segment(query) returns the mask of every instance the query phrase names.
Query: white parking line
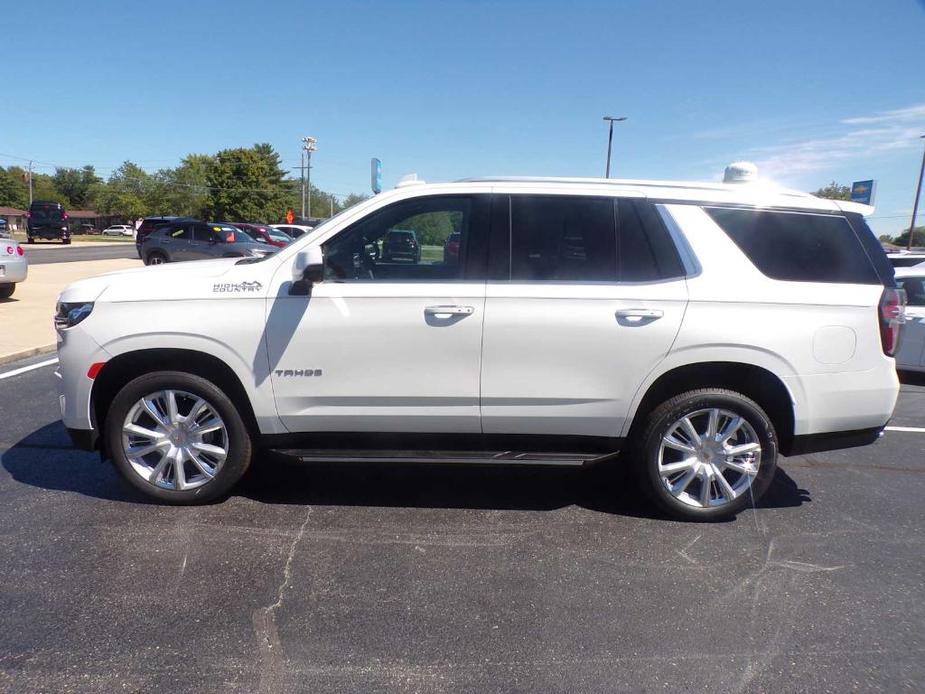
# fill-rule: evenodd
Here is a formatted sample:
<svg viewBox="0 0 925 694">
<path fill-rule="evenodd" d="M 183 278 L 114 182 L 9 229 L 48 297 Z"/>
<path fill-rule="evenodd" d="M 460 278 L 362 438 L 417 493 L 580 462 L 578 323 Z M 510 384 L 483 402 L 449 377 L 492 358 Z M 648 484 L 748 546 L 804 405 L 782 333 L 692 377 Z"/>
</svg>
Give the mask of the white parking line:
<svg viewBox="0 0 925 694">
<path fill-rule="evenodd" d="M 896 426 L 889 426 L 885 427 L 885 431 L 890 431 L 912 433 L 925 433 L 925 427 L 918 427 Z"/>
<path fill-rule="evenodd" d="M 58 363 L 58 358 L 52 358 L 27 366 L 16 369 L 0 374 L 0 380 L 2 380 L 34 370 L 48 366 L 53 365 Z"/>
</svg>

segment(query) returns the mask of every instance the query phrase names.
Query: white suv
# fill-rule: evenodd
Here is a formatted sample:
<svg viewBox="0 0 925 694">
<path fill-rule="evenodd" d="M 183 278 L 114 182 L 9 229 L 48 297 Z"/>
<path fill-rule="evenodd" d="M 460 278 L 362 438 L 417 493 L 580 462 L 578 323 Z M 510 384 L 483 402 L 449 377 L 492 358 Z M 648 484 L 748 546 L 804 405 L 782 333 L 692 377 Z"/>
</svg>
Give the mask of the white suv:
<svg viewBox="0 0 925 694">
<path fill-rule="evenodd" d="M 674 516 L 700 520 L 734 514 L 765 492 L 775 472 L 778 455 L 872 443 L 890 418 L 899 391 L 894 359 L 903 307 L 889 262 L 861 215 L 870 209 L 758 184 L 699 184 L 605 180 L 492 178 L 433 185 L 401 185 L 339 214 L 277 253 L 262 259 L 222 259 L 125 271 L 73 283 L 61 293 L 58 316 L 62 416 L 75 441 L 108 457 L 132 485 L 165 503 L 199 503 L 227 494 L 263 448 L 281 448 L 306 460 L 427 461 L 578 464 L 601 461 L 624 449 L 654 501 Z M 392 229 L 415 230 L 421 258 L 386 259 L 381 242 Z M 459 234 L 459 253 L 442 252 L 449 234 Z"/>
</svg>

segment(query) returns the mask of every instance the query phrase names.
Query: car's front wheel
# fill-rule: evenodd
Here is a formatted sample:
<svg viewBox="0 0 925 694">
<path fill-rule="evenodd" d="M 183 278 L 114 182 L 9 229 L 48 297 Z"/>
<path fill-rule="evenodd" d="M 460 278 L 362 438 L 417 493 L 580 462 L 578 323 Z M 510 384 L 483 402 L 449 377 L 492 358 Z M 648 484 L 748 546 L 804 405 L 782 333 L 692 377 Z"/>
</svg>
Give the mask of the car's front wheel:
<svg viewBox="0 0 925 694">
<path fill-rule="evenodd" d="M 663 403 L 651 413 L 637 447 L 636 456 L 641 480 L 652 498 L 663 510 L 675 517 L 690 520 L 712 520 L 732 516 L 755 503 L 766 490 L 775 474 L 778 451 L 777 436 L 772 422 L 758 404 L 739 393 L 724 389 L 701 389 L 680 394 Z"/>
<path fill-rule="evenodd" d="M 124 386 L 115 397 L 106 418 L 105 431 L 107 449 L 116 467 L 133 487 L 162 502 L 188 505 L 205 503 L 227 494 L 248 468 L 252 454 L 252 441 L 239 411 L 222 390 L 206 379 L 188 373 L 165 371 L 143 375 Z"/>
</svg>

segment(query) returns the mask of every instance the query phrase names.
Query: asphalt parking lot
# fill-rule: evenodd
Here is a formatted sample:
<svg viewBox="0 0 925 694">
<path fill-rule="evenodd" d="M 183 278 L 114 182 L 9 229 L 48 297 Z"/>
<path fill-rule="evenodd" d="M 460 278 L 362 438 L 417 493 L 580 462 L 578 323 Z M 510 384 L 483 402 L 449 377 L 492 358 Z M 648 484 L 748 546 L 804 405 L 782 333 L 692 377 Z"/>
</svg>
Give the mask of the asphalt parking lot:
<svg viewBox="0 0 925 694">
<path fill-rule="evenodd" d="M 598 691 L 925 691 L 925 432 L 891 431 L 873 447 L 787 459 L 762 504 L 729 523 L 685 524 L 664 520 L 643 503 L 620 470 L 501 467 L 302 465 L 266 456 L 230 499 L 204 508 L 173 508 L 151 505 L 122 485 L 113 469 L 93 455 L 73 450 L 60 423 L 52 365 L 5 379 L 2 374 L 40 359 L 0 367 L 0 690 L 11 691 L 377 692 Z M 925 427 L 925 385 L 905 384 L 894 425 Z"/>
</svg>

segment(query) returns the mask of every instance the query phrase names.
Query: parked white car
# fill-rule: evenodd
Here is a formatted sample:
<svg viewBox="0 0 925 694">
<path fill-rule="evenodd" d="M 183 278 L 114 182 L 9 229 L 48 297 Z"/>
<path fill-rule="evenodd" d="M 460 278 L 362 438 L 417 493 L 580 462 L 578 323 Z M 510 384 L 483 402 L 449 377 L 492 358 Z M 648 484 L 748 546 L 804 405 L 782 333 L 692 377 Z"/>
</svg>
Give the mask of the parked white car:
<svg viewBox="0 0 925 694">
<path fill-rule="evenodd" d="M 925 253 L 912 251 L 898 251 L 900 252 L 888 253 L 887 256 L 892 266 L 896 268 L 900 268 L 913 266 L 921 264 L 925 264 Z"/>
<path fill-rule="evenodd" d="M 130 225 L 112 225 L 102 231 L 102 235 L 109 236 L 121 236 L 134 237 L 134 228 Z"/>
<path fill-rule="evenodd" d="M 925 264 L 919 266 L 896 268 L 896 284 L 906 292 L 905 324 L 899 349 L 896 355 L 897 369 L 911 371 L 925 371 Z"/>
<path fill-rule="evenodd" d="M 890 264 L 863 217 L 871 208 L 751 183 L 721 184 L 569 179 L 488 178 L 439 185 L 405 184 L 346 210 L 270 257 L 225 259 L 124 271 L 76 282 L 62 291 L 57 312 L 63 420 L 75 442 L 108 456 L 129 483 L 164 503 L 197 504 L 227 494 L 263 448 L 281 448 L 306 460 L 405 461 L 578 464 L 608 461 L 621 450 L 661 509 L 679 518 L 704 519 L 732 515 L 758 500 L 775 474 L 778 456 L 875 442 L 890 417 L 899 391 L 894 356 L 902 320 L 902 304 Z M 426 248 L 415 262 L 386 260 L 379 244 L 391 229 L 416 230 Z M 440 253 L 445 235 L 460 234 L 459 254 Z"/>
<path fill-rule="evenodd" d="M 28 262 L 22 247 L 15 241 L 11 239 L 1 239 L 0 244 L 0 299 L 6 299 L 12 296 L 15 290 L 16 284 L 26 280 L 28 272 Z"/>
</svg>

